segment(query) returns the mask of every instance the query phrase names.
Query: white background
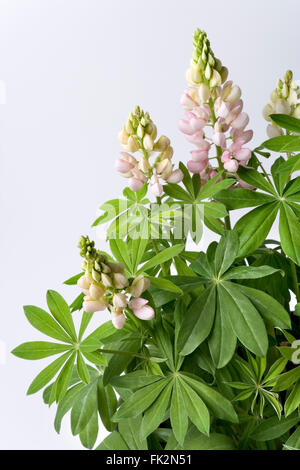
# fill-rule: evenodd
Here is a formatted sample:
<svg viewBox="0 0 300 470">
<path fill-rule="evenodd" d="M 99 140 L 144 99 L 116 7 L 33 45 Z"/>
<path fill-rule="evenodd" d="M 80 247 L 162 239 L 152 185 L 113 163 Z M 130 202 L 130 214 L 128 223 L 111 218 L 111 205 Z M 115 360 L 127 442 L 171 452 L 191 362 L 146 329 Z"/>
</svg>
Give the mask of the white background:
<svg viewBox="0 0 300 470">
<path fill-rule="evenodd" d="M 32 362 L 17 359 L 8 352 L 21 342 L 44 338 L 28 324 L 22 310 L 22 304 L 32 304 L 45 307 L 45 293 L 48 288 L 59 290 L 70 302 L 77 293 L 76 288 L 62 286 L 61 282 L 80 270 L 80 260 L 76 246 L 80 234 L 92 234 L 90 226 L 96 215 L 99 204 L 120 194 L 126 182 L 114 172 L 114 161 L 120 151 L 116 135 L 130 111 L 137 103 L 149 111 L 160 132 L 169 136 L 175 148 L 175 159 L 186 161 L 191 147 L 177 129 L 177 123 L 182 114 L 178 101 L 186 83 L 184 76 L 192 51 L 192 33 L 197 26 L 207 31 L 215 53 L 230 70 L 230 77 L 242 87 L 245 110 L 249 112 L 255 135 L 253 146 L 265 139 L 265 123 L 260 113 L 278 79 L 289 68 L 294 70 L 296 78 L 300 78 L 299 61 L 299 27 L 300 3 L 296 0 L 239 0 L 214 1 L 190 0 L 106 0 L 0 0 L 0 79 L 6 83 L 7 103 L 0 107 L 1 303 L 0 339 L 6 343 L 6 362 L 0 365 L 0 449 L 81 449 L 79 439 L 70 434 L 68 416 L 64 421 L 61 435 L 57 435 L 53 427 L 54 411 L 43 404 L 40 394 L 26 397 L 25 392 L 30 382 L 48 360 Z M 99 313 L 98 321 L 102 321 L 107 314 Z M 206 233 L 205 245 L 211 235 Z M 104 248 L 104 241 L 97 245 Z"/>
</svg>

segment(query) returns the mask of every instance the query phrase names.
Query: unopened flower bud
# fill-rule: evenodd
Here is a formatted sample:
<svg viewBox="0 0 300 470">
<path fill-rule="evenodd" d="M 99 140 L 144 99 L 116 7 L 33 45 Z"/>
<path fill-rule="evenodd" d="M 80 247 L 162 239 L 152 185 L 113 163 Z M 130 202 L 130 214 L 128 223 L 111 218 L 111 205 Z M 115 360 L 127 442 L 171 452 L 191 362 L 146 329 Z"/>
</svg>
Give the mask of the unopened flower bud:
<svg viewBox="0 0 300 470">
<path fill-rule="evenodd" d="M 199 86 L 198 90 L 198 94 L 200 99 L 202 103 L 204 103 L 209 99 L 210 95 L 210 91 L 208 87 L 203 83 L 202 82 Z"/>
<path fill-rule="evenodd" d="M 152 137 L 148 134 L 146 134 L 143 139 L 143 144 L 146 151 L 152 151 L 153 149 L 154 143 Z"/>
<path fill-rule="evenodd" d="M 279 136 L 283 134 L 283 133 L 282 129 L 274 124 L 269 124 L 267 127 L 267 134 L 269 138 L 271 138 Z"/>
<path fill-rule="evenodd" d="M 108 264 L 111 270 L 111 272 L 115 273 L 120 272 L 120 273 L 124 273 L 124 264 L 121 262 L 108 262 Z"/>
<path fill-rule="evenodd" d="M 270 121 L 271 121 L 270 114 L 272 114 L 274 112 L 273 108 L 270 104 L 266 104 L 268 105 L 264 106 L 262 113 L 265 120 Z"/>
<path fill-rule="evenodd" d="M 151 167 L 149 161 L 143 156 L 142 156 L 140 161 L 138 165 L 138 168 L 145 173 L 147 173 L 150 169 Z"/>
<path fill-rule="evenodd" d="M 128 286 L 128 279 L 123 274 L 119 273 L 113 273 L 114 284 L 117 289 L 122 289 Z"/>
<path fill-rule="evenodd" d="M 104 273 L 102 273 L 101 276 L 101 281 L 105 287 L 112 287 L 113 283 L 112 285 L 112 280 L 110 276 Z"/>
<path fill-rule="evenodd" d="M 94 269 L 92 269 L 92 277 L 94 281 L 99 282 L 101 279 L 101 274 L 99 273 Z"/>
<path fill-rule="evenodd" d="M 161 152 L 165 150 L 169 147 L 170 143 L 170 139 L 166 136 L 162 135 L 157 141 L 154 145 L 153 149 L 156 151 L 157 151 Z"/>
<path fill-rule="evenodd" d="M 130 136 L 127 143 L 127 148 L 130 152 L 134 153 L 135 152 L 139 149 L 139 145 L 135 138 L 132 136 Z"/>
<path fill-rule="evenodd" d="M 231 90 L 226 99 L 226 101 L 231 102 L 229 103 L 234 103 L 240 99 L 241 95 L 241 88 L 236 85 L 234 85 L 231 89 Z"/>
<path fill-rule="evenodd" d="M 144 136 L 144 129 L 142 125 L 141 126 L 141 122 L 138 126 L 137 131 L 137 135 L 139 138 L 143 138 Z"/>
<path fill-rule="evenodd" d="M 296 119 L 300 119 L 300 104 L 298 104 L 295 108 L 293 112 L 293 117 L 298 118 Z"/>
<path fill-rule="evenodd" d="M 89 289 L 89 296 L 93 299 L 98 299 L 104 295 L 105 291 L 100 287 L 92 283 Z"/>
<path fill-rule="evenodd" d="M 78 279 L 77 284 L 81 289 L 84 294 L 88 295 L 89 291 L 90 284 L 91 284 L 89 280 L 86 277 L 86 275 L 84 275 Z"/>
<path fill-rule="evenodd" d="M 142 275 L 140 275 L 136 278 L 135 278 L 130 288 L 130 292 L 133 296 L 134 297 L 140 297 L 142 293 L 146 290 L 147 290 L 150 285 L 150 281 Z"/>
<path fill-rule="evenodd" d="M 83 310 L 87 313 L 93 313 L 98 311 L 102 311 L 106 309 L 107 308 L 107 304 L 104 300 L 100 299 L 98 300 L 94 300 L 89 297 L 85 297 L 83 303 Z"/>
<path fill-rule="evenodd" d="M 227 67 L 223 66 L 222 65 L 220 72 L 222 83 L 224 83 L 227 79 L 228 75 L 228 71 Z"/>
<path fill-rule="evenodd" d="M 126 295 L 122 293 L 116 293 L 118 294 L 114 294 L 113 299 L 113 304 L 115 308 L 117 308 L 122 309 L 126 307 L 127 303 Z"/>
<path fill-rule="evenodd" d="M 211 87 L 216 87 L 221 85 L 222 81 L 220 73 L 215 69 L 213 69 L 213 72 L 209 83 Z"/>
<path fill-rule="evenodd" d="M 122 145 L 127 145 L 128 139 L 129 139 L 129 135 L 124 129 L 119 132 L 118 137 L 119 140 Z"/>
</svg>

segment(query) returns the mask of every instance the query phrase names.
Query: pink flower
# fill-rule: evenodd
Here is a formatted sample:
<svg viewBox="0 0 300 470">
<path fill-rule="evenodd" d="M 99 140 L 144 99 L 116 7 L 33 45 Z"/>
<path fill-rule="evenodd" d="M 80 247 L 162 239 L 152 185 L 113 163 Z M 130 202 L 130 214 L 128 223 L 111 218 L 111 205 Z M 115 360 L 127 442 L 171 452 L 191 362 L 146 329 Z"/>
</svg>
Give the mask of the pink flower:
<svg viewBox="0 0 300 470">
<path fill-rule="evenodd" d="M 190 172 L 193 173 L 200 173 L 204 170 L 207 165 L 207 162 L 202 161 L 198 161 L 190 160 L 187 163 L 187 167 Z"/>
<path fill-rule="evenodd" d="M 131 177 L 129 181 L 129 186 L 131 190 L 135 192 L 140 190 L 143 186 L 144 185 L 143 181 L 140 180 L 134 177 Z"/>
<path fill-rule="evenodd" d="M 207 162 L 208 160 L 208 151 L 206 150 L 192 150 L 194 151 L 190 151 L 190 152 L 192 156 L 192 160 L 195 161 L 203 161 Z"/>
<path fill-rule="evenodd" d="M 184 109 L 189 110 L 193 109 L 197 104 L 191 97 L 186 90 L 182 96 L 180 102 L 181 105 Z"/>
<path fill-rule="evenodd" d="M 225 148 L 226 146 L 226 139 L 224 133 L 220 132 L 215 132 L 213 135 L 212 139 L 215 145 L 220 146 L 218 147 Z"/>
<path fill-rule="evenodd" d="M 151 185 L 150 188 L 152 192 L 156 197 L 160 197 L 162 195 L 163 189 L 162 185 L 159 183 L 155 183 Z"/>
<path fill-rule="evenodd" d="M 169 183 L 177 183 L 181 182 L 184 176 L 181 170 L 179 169 L 175 170 L 174 170 L 168 178 L 167 181 Z"/>
<path fill-rule="evenodd" d="M 115 328 L 118 329 L 122 329 L 125 323 L 126 319 L 123 313 L 119 313 L 113 312 L 112 315 L 112 322 Z"/>
<path fill-rule="evenodd" d="M 233 128 L 242 130 L 246 127 L 249 122 L 249 117 L 247 113 L 243 112 L 241 112 L 235 119 L 231 124 Z"/>
<path fill-rule="evenodd" d="M 83 310 L 87 313 L 93 313 L 98 311 L 102 311 L 106 309 L 107 305 L 104 301 L 100 299 L 98 300 L 94 300 L 91 298 L 86 296 L 84 299 L 83 306 Z"/>
<path fill-rule="evenodd" d="M 148 303 L 147 299 L 146 299 L 139 297 L 131 300 L 128 305 L 133 310 L 142 308 L 142 307 Z"/>
<path fill-rule="evenodd" d="M 125 174 L 129 172 L 134 166 L 130 163 L 122 159 L 117 159 L 115 163 L 115 167 L 117 171 L 123 174 Z"/>
<path fill-rule="evenodd" d="M 224 168 L 228 171 L 232 173 L 235 173 L 237 170 L 239 165 L 237 161 L 233 159 L 230 160 L 225 162 L 224 164 Z"/>
<path fill-rule="evenodd" d="M 135 316 L 142 320 L 150 320 L 154 318 L 155 314 L 154 310 L 151 306 L 147 305 L 148 301 L 148 300 L 141 298 L 135 298 L 129 302 L 129 307 L 132 309 Z"/>
<path fill-rule="evenodd" d="M 133 310 L 134 315 L 138 318 L 142 320 L 150 320 L 154 318 L 155 314 L 155 313 L 152 307 L 147 305 L 145 305 L 139 309 Z"/>
</svg>

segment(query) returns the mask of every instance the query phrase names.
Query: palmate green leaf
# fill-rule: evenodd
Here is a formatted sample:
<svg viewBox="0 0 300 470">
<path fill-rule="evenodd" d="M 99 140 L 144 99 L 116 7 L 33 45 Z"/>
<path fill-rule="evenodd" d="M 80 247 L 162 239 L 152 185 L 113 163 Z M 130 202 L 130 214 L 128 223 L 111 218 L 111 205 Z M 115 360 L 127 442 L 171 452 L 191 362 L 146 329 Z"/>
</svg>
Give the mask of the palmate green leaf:
<svg viewBox="0 0 300 470">
<path fill-rule="evenodd" d="M 187 355 L 193 352 L 208 336 L 212 328 L 215 314 L 216 294 L 216 290 L 213 286 L 204 290 L 188 310 L 186 314 L 179 333 L 178 342 L 178 349 L 182 355 Z"/>
<path fill-rule="evenodd" d="M 274 362 L 268 371 L 265 377 L 264 378 L 263 384 L 270 384 L 270 381 L 272 381 L 285 369 L 287 362 L 288 361 L 284 358 L 280 358 Z"/>
<path fill-rule="evenodd" d="M 113 417 L 112 420 L 116 422 L 122 419 L 128 418 L 132 418 L 136 417 L 148 408 L 156 399 L 161 392 L 169 383 L 169 379 L 161 378 L 161 380 L 140 389 L 129 397 L 120 407 Z"/>
<path fill-rule="evenodd" d="M 147 439 L 142 439 L 141 434 L 142 416 L 139 416 L 135 418 L 126 419 L 122 420 L 118 425 L 119 432 L 126 443 L 129 449 L 134 450 L 147 450 L 148 446 L 147 445 Z"/>
<path fill-rule="evenodd" d="M 207 182 L 205 184 L 201 189 L 198 194 L 195 202 L 198 203 L 203 200 L 212 198 L 213 196 L 222 190 L 226 189 L 235 183 L 235 180 L 233 179 L 228 178 L 218 182 L 222 173 L 220 172 Z"/>
<path fill-rule="evenodd" d="M 98 418 L 97 411 L 95 411 L 86 426 L 81 432 L 79 436 L 80 436 L 80 440 L 83 446 L 87 448 L 88 449 L 92 449 L 94 446 L 97 439 L 98 433 Z"/>
<path fill-rule="evenodd" d="M 278 173 L 286 173 L 290 174 L 296 171 L 300 171 L 300 154 L 298 154 L 291 157 L 287 160 L 283 160 L 280 164 L 276 169 L 277 174 Z"/>
<path fill-rule="evenodd" d="M 71 426 L 72 434 L 75 435 L 79 434 L 86 426 L 90 420 L 93 414 L 97 408 L 97 381 L 93 381 L 82 389 L 76 398 L 76 400 L 72 408 L 71 415 Z"/>
<path fill-rule="evenodd" d="M 272 138 L 264 142 L 263 141 L 262 147 L 263 146 L 269 150 L 275 151 L 278 152 L 286 152 L 284 153 L 296 152 L 300 150 L 300 138 L 299 136 L 295 136 L 283 135 L 285 136 L 280 136 Z"/>
<path fill-rule="evenodd" d="M 205 217 L 222 218 L 229 214 L 228 213 L 224 204 L 223 204 L 219 202 L 213 201 L 211 202 L 202 202 L 201 205 L 203 212 L 204 215 L 205 213 Z"/>
<path fill-rule="evenodd" d="M 107 385 L 113 377 L 120 375 L 132 360 L 134 355 L 130 354 L 114 354 L 110 359 L 104 373 L 103 377 L 103 381 L 104 385 Z M 139 351 L 141 346 L 141 341 L 138 339 L 132 339 L 129 341 L 124 341 L 119 348 L 118 348 L 120 352 L 126 352 L 133 353 Z"/>
<path fill-rule="evenodd" d="M 76 356 L 76 352 L 73 352 L 59 374 L 56 380 L 55 393 L 56 391 L 56 401 L 59 402 L 63 397 L 67 391 L 68 387 L 69 387 L 72 375 L 74 365 Z"/>
<path fill-rule="evenodd" d="M 177 294 L 182 294 L 183 292 L 180 287 L 174 284 L 171 280 L 160 277 L 155 277 L 147 276 L 151 283 L 151 285 L 158 287 L 160 289 L 165 290 L 169 292 L 173 292 Z"/>
<path fill-rule="evenodd" d="M 69 306 L 67 304 L 61 295 L 53 290 L 49 290 L 47 293 L 47 303 L 50 311 L 53 316 L 56 320 L 66 331 L 71 337 L 76 342 L 77 338 L 75 329 Z"/>
<path fill-rule="evenodd" d="M 114 451 L 121 450 L 130 450 L 122 437 L 119 432 L 115 431 L 106 437 L 96 449 L 97 450 L 110 450 Z"/>
<path fill-rule="evenodd" d="M 278 173 L 277 168 L 281 166 L 285 161 L 283 157 L 280 157 L 276 159 L 274 163 L 271 167 L 271 172 L 276 189 L 279 195 L 280 195 L 281 197 L 285 187 L 288 182 L 289 178 L 289 173 L 287 172 L 279 172 Z"/>
<path fill-rule="evenodd" d="M 83 302 L 84 298 L 84 293 L 80 293 L 70 305 L 70 309 L 71 313 L 75 313 L 74 312 L 82 309 Z"/>
<path fill-rule="evenodd" d="M 214 276 L 214 270 L 213 268 L 208 262 L 207 256 L 202 252 L 200 252 L 197 258 L 190 264 L 190 268 L 196 273 L 203 277 L 208 279 L 212 279 Z"/>
<path fill-rule="evenodd" d="M 223 203 L 227 208 L 227 209 L 232 210 L 250 207 L 254 207 L 270 203 L 274 201 L 274 197 L 271 195 L 247 189 L 235 188 L 234 191 L 230 191 L 224 190 L 220 192 L 214 197 L 219 201 Z"/>
<path fill-rule="evenodd" d="M 81 341 L 82 338 L 84 333 L 90 322 L 94 314 L 92 313 L 83 312 L 81 320 L 79 332 L 78 336 L 78 340 Z"/>
<path fill-rule="evenodd" d="M 208 340 L 209 349 L 215 366 L 220 369 L 224 367 L 232 358 L 236 348 L 237 338 L 232 328 L 228 313 L 227 311 L 221 311 L 219 305 L 218 301 L 216 311 L 214 324 L 211 335 Z"/>
<path fill-rule="evenodd" d="M 229 315 L 233 331 L 245 347 L 258 356 L 265 356 L 268 348 L 268 339 L 265 325 L 261 317 L 255 308 L 246 296 L 244 296 L 238 287 L 232 283 L 225 281 L 218 286 L 218 290 L 220 301 L 220 308 Z"/>
<path fill-rule="evenodd" d="M 82 381 L 87 384 L 90 382 L 90 378 L 88 369 L 82 356 L 80 352 L 81 351 L 77 351 L 77 368 L 78 374 Z"/>
<path fill-rule="evenodd" d="M 182 445 L 188 428 L 188 415 L 184 406 L 183 407 L 183 402 L 184 398 L 182 393 L 181 388 L 178 382 L 178 378 L 175 378 L 172 393 L 170 412 L 170 417 L 172 429 L 175 437 L 178 442 Z"/>
<path fill-rule="evenodd" d="M 285 403 L 284 410 L 286 418 L 288 416 L 296 410 L 300 405 L 300 380 L 298 380 L 293 388 L 290 393 Z"/>
<path fill-rule="evenodd" d="M 222 274 L 228 270 L 228 269 L 233 263 L 237 255 L 239 247 L 239 240 L 237 234 L 233 231 L 227 231 L 221 239 L 217 247 L 215 254 L 215 271 L 218 276 L 222 276 Z"/>
<path fill-rule="evenodd" d="M 277 272 L 281 272 L 283 274 L 281 270 L 268 266 L 257 266 L 259 267 L 251 266 L 239 266 L 231 269 L 224 274 L 223 278 L 224 280 L 235 279 L 239 280 L 240 279 L 255 279 L 265 277 L 273 274 Z"/>
<path fill-rule="evenodd" d="M 116 424 L 112 422 L 112 417 L 116 411 L 118 403 L 117 398 L 113 389 L 110 385 L 104 386 L 102 377 L 99 377 L 97 387 L 98 410 L 103 424 L 108 431 L 112 431 L 116 428 Z"/>
<path fill-rule="evenodd" d="M 150 269 L 151 268 L 166 262 L 167 261 L 173 258 L 183 251 L 184 249 L 184 245 L 178 244 L 167 248 L 163 250 L 143 265 L 142 265 L 141 269 L 136 273 L 139 274 Z"/>
<path fill-rule="evenodd" d="M 254 251 L 264 242 L 275 220 L 279 207 L 279 203 L 271 203 L 256 208 L 245 215 L 236 223 L 234 230 L 239 234 L 240 246 L 238 256 L 243 257 Z"/>
<path fill-rule="evenodd" d="M 69 351 L 58 358 L 49 365 L 38 374 L 33 381 L 29 387 L 27 391 L 27 395 L 30 395 L 36 393 L 49 383 L 52 379 L 57 373 L 63 365 L 71 353 Z"/>
<path fill-rule="evenodd" d="M 168 384 L 162 391 L 155 401 L 145 412 L 143 417 L 140 431 L 142 440 L 149 435 L 158 428 L 158 427 L 163 420 L 168 407 L 172 390 L 173 384 L 174 383 L 170 382 Z"/>
<path fill-rule="evenodd" d="M 164 192 L 168 195 L 174 199 L 182 201 L 186 203 L 190 204 L 193 202 L 193 198 L 181 187 L 177 184 L 167 183 L 169 184 L 164 185 Z"/>
<path fill-rule="evenodd" d="M 184 398 L 183 404 L 190 419 L 200 432 L 207 435 L 209 434 L 210 426 L 210 418 L 208 410 L 205 404 L 196 392 L 183 380 L 179 378 L 179 381 L 181 392 Z"/>
<path fill-rule="evenodd" d="M 271 114 L 270 117 L 278 126 L 283 128 L 289 131 L 297 133 L 300 133 L 300 119 L 284 114 Z"/>
<path fill-rule="evenodd" d="M 128 272 L 132 272 L 132 264 L 130 258 L 127 244 L 122 240 L 120 239 L 112 239 L 108 242 L 110 243 L 110 248 L 113 254 L 118 261 L 123 263 Z"/>
<path fill-rule="evenodd" d="M 239 290 L 248 297 L 261 314 L 265 321 L 273 325 L 273 326 L 285 329 L 289 329 L 291 325 L 290 317 L 288 313 L 280 303 L 275 299 L 261 290 L 251 288 L 243 285 L 239 285 Z"/>
<path fill-rule="evenodd" d="M 133 372 L 127 373 L 121 376 L 117 376 L 112 378 L 110 382 L 113 386 L 117 387 L 124 388 L 131 390 L 137 389 L 161 380 L 161 375 L 153 375 L 149 374 L 147 375 L 145 371 L 135 371 Z"/>
<path fill-rule="evenodd" d="M 11 353 L 20 358 L 30 360 L 36 360 L 41 359 L 64 352 L 73 349 L 71 345 L 55 343 L 40 341 L 35 341 L 31 342 L 27 342 L 20 345 L 14 349 Z"/>
<path fill-rule="evenodd" d="M 295 431 L 289 438 L 284 445 L 284 449 L 289 450 L 300 450 L 300 427 L 297 427 L 297 429 Z"/>
<path fill-rule="evenodd" d="M 47 312 L 37 307 L 33 306 L 24 306 L 24 312 L 30 324 L 35 328 L 48 336 L 61 341 L 68 343 L 72 343 L 72 339 Z"/>
<path fill-rule="evenodd" d="M 281 206 L 279 224 L 279 230 L 282 248 L 288 257 L 289 257 L 296 263 L 300 266 L 300 221 L 291 208 L 284 202 Z"/>
<path fill-rule="evenodd" d="M 287 389 L 300 379 L 300 366 L 299 366 L 292 369 L 291 370 L 282 374 L 278 377 L 274 386 L 273 390 L 277 392 L 283 391 Z"/>
<path fill-rule="evenodd" d="M 250 438 L 259 441 L 267 441 L 272 440 L 278 438 L 294 426 L 300 421 L 300 417 L 294 414 L 289 417 L 283 417 L 279 420 L 277 416 L 272 417 L 264 420 L 256 426 L 250 435 Z"/>
<path fill-rule="evenodd" d="M 185 373 L 181 374 L 182 379 L 190 385 L 201 398 L 209 409 L 210 409 L 217 418 L 225 420 L 234 423 L 238 423 L 238 417 L 231 402 L 212 387 L 205 384 L 197 379 L 196 376 L 194 378 Z"/>
<path fill-rule="evenodd" d="M 181 446 L 170 439 L 168 442 L 165 450 L 182 450 L 180 449 L 189 450 L 204 451 L 208 450 L 212 451 L 227 450 L 235 450 L 235 446 L 233 440 L 229 436 L 219 433 L 211 433 L 208 437 L 199 432 L 196 427 L 191 427 L 187 434 L 187 435 L 182 446 Z"/>
<path fill-rule="evenodd" d="M 291 180 L 290 180 L 284 189 L 283 194 L 284 198 L 288 198 L 287 199 L 292 198 L 294 194 L 298 194 L 300 190 L 300 177 L 297 177 Z"/>
<path fill-rule="evenodd" d="M 57 409 L 54 423 L 54 427 L 57 433 L 60 433 L 62 420 L 66 413 L 71 409 L 77 398 L 85 386 L 83 383 L 79 383 L 69 388 L 65 395 L 59 403 Z"/>
<path fill-rule="evenodd" d="M 142 259 L 147 246 L 149 242 L 149 240 L 144 238 L 138 238 L 132 240 L 131 253 L 131 263 L 133 268 L 133 272 L 135 273 Z"/>
<path fill-rule="evenodd" d="M 182 172 L 184 176 L 182 182 L 185 187 L 193 199 L 195 198 L 195 194 L 193 182 L 190 174 L 188 170 L 185 165 L 181 162 L 179 162 L 179 167 Z"/>
<path fill-rule="evenodd" d="M 265 178 L 263 174 L 254 169 L 247 169 L 241 166 L 240 165 L 238 172 L 239 177 L 244 181 L 251 185 L 275 196 L 276 196 L 276 192 L 274 188 L 270 182 Z"/>
<path fill-rule="evenodd" d="M 108 337 L 112 335 L 116 332 L 116 330 L 111 321 L 107 321 L 101 325 L 82 341 L 80 345 L 80 350 L 85 352 L 88 351 L 94 351 L 99 348 L 101 344 L 101 340 L 103 340 Z"/>
</svg>

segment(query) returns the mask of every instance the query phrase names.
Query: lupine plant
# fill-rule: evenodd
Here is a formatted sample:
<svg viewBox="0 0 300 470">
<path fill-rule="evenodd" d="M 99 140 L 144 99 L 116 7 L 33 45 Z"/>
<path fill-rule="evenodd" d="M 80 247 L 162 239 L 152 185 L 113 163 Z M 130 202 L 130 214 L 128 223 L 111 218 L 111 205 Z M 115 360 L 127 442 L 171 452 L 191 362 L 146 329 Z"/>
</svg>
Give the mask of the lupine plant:
<svg viewBox="0 0 300 470">
<path fill-rule="evenodd" d="M 43 401 L 50 406 L 57 405 L 54 427 L 59 433 L 64 415 L 70 414 L 72 434 L 79 436 L 84 447 L 91 449 L 131 450 L 218 449 L 265 450 L 300 449 L 300 204 L 300 152 L 300 92 L 290 70 L 278 82 L 262 114 L 269 123 L 267 130 L 269 138 L 258 147 L 251 149 L 252 130 L 246 129 L 250 118 L 244 110 L 240 87 L 227 79 L 228 71 L 214 54 L 205 32 L 196 29 L 193 40 L 194 51 L 186 77 L 188 85 L 181 99 L 185 115 L 178 126 L 193 147 L 186 165 L 181 161 L 178 168 L 172 163 L 173 151 L 169 138 L 159 134 L 149 114 L 138 107 L 130 114 L 119 135 L 123 150 L 116 164 L 117 171 L 129 181 L 121 199 L 112 199 L 101 206 L 101 212 L 94 226 L 106 224 L 108 249 L 104 253 L 86 236 L 80 237 L 79 248 L 83 261 L 80 273 L 64 282 L 80 291 L 70 306 L 56 291 L 47 291 L 48 312 L 35 306 L 24 306 L 24 312 L 31 325 L 55 341 L 27 342 L 14 349 L 13 354 L 21 358 L 33 360 L 58 355 L 32 382 L 26 392 L 30 395 L 43 390 Z M 218 241 L 210 243 L 205 253 L 197 248 L 199 241 L 210 231 Z M 279 240 L 268 239 L 268 235 L 278 216 Z M 109 433 L 100 444 L 97 438 L 100 419 Z M 243 216 L 233 225 L 230 219 L 231 211 L 243 209 Z M 112 319 L 103 324 L 100 312 L 107 309 Z M 97 328 L 87 333 L 92 318 L 98 322 Z M 78 332 L 74 325 L 74 316 L 80 319 Z M 194 250 L 187 248 L 192 239 Z"/>
</svg>

